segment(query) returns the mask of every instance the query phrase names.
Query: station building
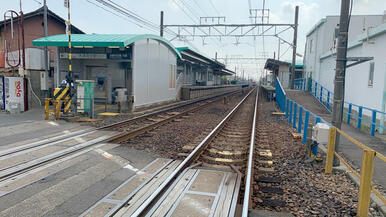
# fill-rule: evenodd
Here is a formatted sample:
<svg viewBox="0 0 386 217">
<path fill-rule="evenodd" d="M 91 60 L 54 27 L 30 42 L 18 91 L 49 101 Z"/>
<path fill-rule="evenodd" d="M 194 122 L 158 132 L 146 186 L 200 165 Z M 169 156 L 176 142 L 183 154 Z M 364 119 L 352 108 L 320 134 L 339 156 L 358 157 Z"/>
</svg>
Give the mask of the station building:
<svg viewBox="0 0 386 217">
<path fill-rule="evenodd" d="M 96 85 L 94 97 L 96 102 L 100 101 L 110 103 L 114 100 L 113 94 L 115 89 L 120 88 L 127 88 L 127 98 L 133 102 L 129 104 L 131 110 L 156 103 L 171 101 L 176 100 L 178 91 L 177 76 L 177 58 L 181 58 L 180 52 L 168 41 L 161 37 L 155 35 L 141 34 L 73 34 L 71 38 L 72 40 L 72 69 L 75 80 L 94 80 Z M 64 35 L 56 35 L 38 39 L 33 41 L 33 46 L 49 46 L 58 47 L 56 54 L 56 63 L 54 75 L 55 85 L 57 88 L 65 78 L 68 72 L 69 59 L 68 36 Z"/>
<path fill-rule="evenodd" d="M 181 76 L 180 80 L 183 85 L 202 86 L 209 86 L 220 85 L 225 84 L 225 80 L 221 80 L 226 76 L 231 76 L 235 74 L 231 71 L 226 69 L 224 64 L 214 59 L 208 57 L 188 47 L 178 47 L 177 49 L 180 53 L 182 58 L 178 59 L 178 75 Z"/>
</svg>

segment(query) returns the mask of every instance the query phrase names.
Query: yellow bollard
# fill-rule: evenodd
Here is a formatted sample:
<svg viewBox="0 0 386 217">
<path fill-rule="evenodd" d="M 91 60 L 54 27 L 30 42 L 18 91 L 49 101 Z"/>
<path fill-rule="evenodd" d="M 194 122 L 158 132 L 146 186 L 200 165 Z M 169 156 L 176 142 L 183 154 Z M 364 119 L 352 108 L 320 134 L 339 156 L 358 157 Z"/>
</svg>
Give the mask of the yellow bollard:
<svg viewBox="0 0 386 217">
<path fill-rule="evenodd" d="M 51 98 L 45 98 L 45 120 L 49 120 L 49 105 Z"/>
<path fill-rule="evenodd" d="M 54 104 L 54 108 L 55 118 L 56 120 L 59 119 L 61 107 L 61 101 L 56 99 Z"/>
<path fill-rule="evenodd" d="M 334 159 L 335 147 L 336 131 L 337 131 L 335 127 L 330 127 L 329 130 L 328 146 L 326 160 L 325 170 L 325 174 L 330 174 L 332 173 L 333 159 Z"/>
<path fill-rule="evenodd" d="M 357 213 L 359 217 L 367 217 L 369 212 L 370 201 L 371 187 L 372 178 L 374 165 L 375 151 L 371 150 L 364 149 L 362 163 L 360 181 L 359 197 L 358 202 L 358 209 Z"/>
</svg>

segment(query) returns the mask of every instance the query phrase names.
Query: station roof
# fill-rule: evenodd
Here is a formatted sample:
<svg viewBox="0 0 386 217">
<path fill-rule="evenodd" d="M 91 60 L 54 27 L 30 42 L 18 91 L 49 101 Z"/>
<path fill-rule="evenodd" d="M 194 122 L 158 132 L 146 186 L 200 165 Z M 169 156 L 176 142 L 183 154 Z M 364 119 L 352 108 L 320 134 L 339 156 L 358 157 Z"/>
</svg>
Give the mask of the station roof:
<svg viewBox="0 0 386 217">
<path fill-rule="evenodd" d="M 267 59 L 265 64 L 264 69 L 271 70 L 271 71 L 275 71 L 279 70 L 279 67 L 280 65 L 285 66 L 290 66 L 291 64 L 287 62 L 282 61 L 273 59 Z"/>
<path fill-rule="evenodd" d="M 198 61 L 202 63 L 214 66 L 216 69 L 217 74 L 222 75 L 234 75 L 235 73 L 230 70 L 226 69 L 224 64 L 212 58 L 210 58 L 199 52 L 188 47 L 177 47 L 177 49 L 180 53 L 183 59 L 187 58 L 192 59 L 195 61 Z"/>
<path fill-rule="evenodd" d="M 137 41 L 145 39 L 153 39 L 162 42 L 172 49 L 177 55 L 177 56 L 181 58 L 180 52 L 167 40 L 159 36 L 150 34 L 71 34 L 71 43 L 73 47 L 111 47 L 113 48 L 117 47 L 121 48 L 126 47 L 131 44 Z M 60 34 L 62 35 L 57 35 L 40 38 L 33 41 L 33 46 L 43 46 L 68 47 L 68 36 L 64 34 Z"/>
</svg>

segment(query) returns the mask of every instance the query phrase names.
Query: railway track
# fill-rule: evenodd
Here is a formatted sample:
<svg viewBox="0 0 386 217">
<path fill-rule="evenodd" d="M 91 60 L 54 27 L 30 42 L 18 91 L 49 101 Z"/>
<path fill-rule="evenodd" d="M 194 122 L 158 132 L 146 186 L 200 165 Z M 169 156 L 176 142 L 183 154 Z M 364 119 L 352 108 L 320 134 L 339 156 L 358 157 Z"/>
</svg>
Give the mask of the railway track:
<svg viewBox="0 0 386 217">
<path fill-rule="evenodd" d="M 239 197 L 244 198 L 243 203 L 243 216 L 247 216 L 250 205 L 251 185 L 252 182 L 254 161 L 253 156 L 258 95 L 256 89 L 250 91 L 220 123 L 194 148 L 188 148 L 184 150 L 191 149 L 191 152 L 186 156 L 182 162 L 177 162 L 171 167 L 173 168 L 163 180 L 162 182 L 158 181 L 155 188 L 151 193 L 147 192 L 146 198 L 141 200 L 139 205 L 133 209 L 133 204 L 139 202 L 133 200 L 133 196 L 129 197 L 105 216 L 158 216 L 160 212 L 163 215 L 172 215 L 175 210 L 178 210 L 180 216 L 182 212 L 176 208 L 180 202 L 177 198 L 183 198 L 174 192 L 182 186 L 180 182 L 195 177 L 201 172 L 207 172 L 205 168 L 213 168 L 208 171 L 215 171 L 218 169 L 232 169 L 236 172 L 237 176 L 233 175 L 233 185 L 237 186 L 232 190 L 234 194 L 228 197 L 229 201 L 217 196 L 212 204 L 228 204 L 225 210 L 220 210 L 212 207 L 210 213 L 215 216 L 226 213 L 226 216 L 233 216 L 235 212 L 235 207 Z M 182 193 L 191 192 L 187 189 L 192 185 L 193 181 L 191 181 Z M 174 205 L 168 200 L 169 196 L 178 201 Z M 240 197 L 240 186 L 243 185 L 242 189 L 244 194 Z M 197 171 L 191 171 L 198 166 L 202 167 Z M 244 172 L 246 174 L 242 185 L 242 178 Z M 219 191 L 224 192 L 223 185 Z M 226 180 L 232 175 L 228 174 Z M 200 194 L 199 191 L 194 194 Z M 157 175 L 157 177 L 165 175 Z"/>
<path fill-rule="evenodd" d="M 66 135 L 62 135 L 29 144 L 19 146 L 9 149 L 0 152 L 0 164 L 4 162 L 0 169 L 0 182 L 7 180 L 13 177 L 49 163 L 55 161 L 67 158 L 70 156 L 88 149 L 99 144 L 106 142 L 113 142 L 117 143 L 137 136 L 143 133 L 151 130 L 176 119 L 199 110 L 221 99 L 225 96 L 231 96 L 242 91 L 234 91 L 234 92 L 208 97 L 203 99 L 195 100 L 175 106 L 146 114 L 135 117 L 130 119 L 93 129 L 80 130 Z M 63 149 L 56 150 L 53 146 L 63 143 L 68 143 L 73 145 Z M 43 149 L 48 151 L 47 153 L 35 156 L 32 154 L 35 158 L 31 159 L 29 155 L 34 152 L 38 152 Z M 6 162 L 11 158 L 16 162 Z M 26 156 L 26 159 L 17 159 L 23 156 Z M 111 131 L 120 131 L 115 133 Z"/>
</svg>

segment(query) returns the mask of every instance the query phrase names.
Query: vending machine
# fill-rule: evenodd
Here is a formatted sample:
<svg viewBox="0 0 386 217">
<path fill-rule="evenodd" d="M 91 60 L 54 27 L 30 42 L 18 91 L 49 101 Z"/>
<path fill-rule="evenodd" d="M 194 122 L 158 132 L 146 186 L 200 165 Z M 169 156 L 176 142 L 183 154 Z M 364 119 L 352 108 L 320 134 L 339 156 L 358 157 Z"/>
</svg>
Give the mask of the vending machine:
<svg viewBox="0 0 386 217">
<path fill-rule="evenodd" d="M 25 109 L 25 98 L 24 79 L 21 77 L 0 77 L 0 108 L 11 112 L 17 112 L 24 111 Z"/>
</svg>

